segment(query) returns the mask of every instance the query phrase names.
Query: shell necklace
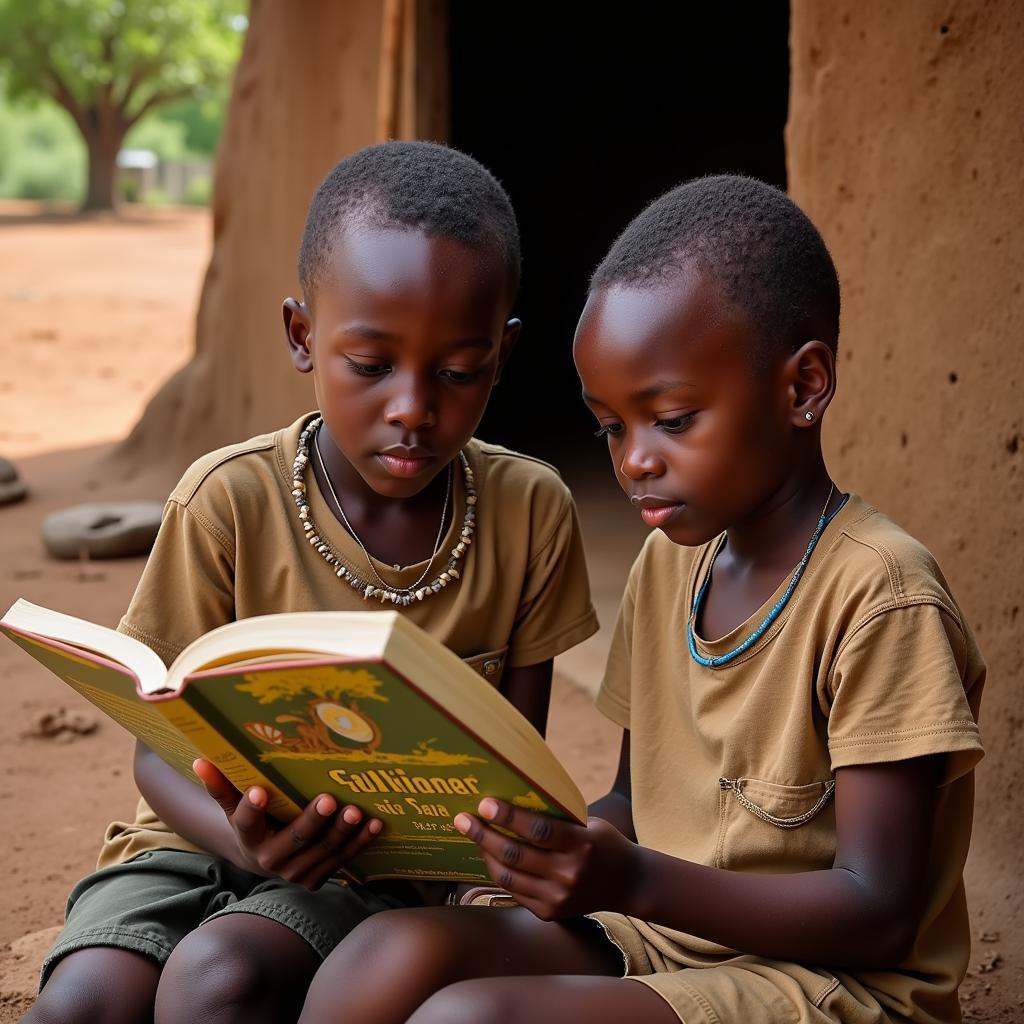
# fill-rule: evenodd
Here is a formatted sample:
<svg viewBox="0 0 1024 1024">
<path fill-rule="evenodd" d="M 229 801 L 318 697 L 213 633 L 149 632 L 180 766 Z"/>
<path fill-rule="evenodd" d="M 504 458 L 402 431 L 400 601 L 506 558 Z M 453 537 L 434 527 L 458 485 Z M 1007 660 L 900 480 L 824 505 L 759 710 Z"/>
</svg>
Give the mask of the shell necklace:
<svg viewBox="0 0 1024 1024">
<path fill-rule="evenodd" d="M 452 493 L 452 465 L 448 466 L 448 486 L 438 535 L 433 552 L 422 575 L 410 587 L 391 587 L 377 572 L 372 558 L 346 516 L 324 465 L 316 438 L 317 431 L 323 422 L 323 416 L 316 416 L 301 432 L 292 469 L 292 494 L 306 538 L 336 575 L 355 590 L 361 592 L 364 599 L 377 598 L 383 603 L 389 602 L 402 606 L 407 606 L 439 592 L 450 583 L 460 580 L 459 562 L 472 542 L 477 500 L 473 471 L 464 452 L 459 451 L 459 459 L 463 472 L 466 497 L 466 510 L 460 537 L 451 551 L 446 569 L 429 584 L 424 581 L 440 550 L 449 500 Z M 309 445 L 311 440 L 329 490 L 345 526 L 365 555 L 373 580 L 362 579 L 338 558 L 313 522 L 308 502 L 305 474 L 310 458 Z"/>
</svg>

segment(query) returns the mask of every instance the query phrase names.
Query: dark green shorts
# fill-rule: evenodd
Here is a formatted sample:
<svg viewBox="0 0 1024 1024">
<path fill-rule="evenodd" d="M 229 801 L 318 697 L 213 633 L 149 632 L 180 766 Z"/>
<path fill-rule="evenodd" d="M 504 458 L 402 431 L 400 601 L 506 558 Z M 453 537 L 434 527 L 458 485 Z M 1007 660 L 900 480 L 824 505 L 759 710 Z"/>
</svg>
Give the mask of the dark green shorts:
<svg viewBox="0 0 1024 1024">
<path fill-rule="evenodd" d="M 181 939 L 205 922 L 228 913 L 240 912 L 259 915 L 276 921 L 298 933 L 322 959 L 361 921 L 379 911 L 418 904 L 415 892 L 404 883 L 342 886 L 331 881 L 315 892 L 280 879 L 270 879 L 240 870 L 226 861 L 210 855 L 166 850 L 145 852 L 125 863 L 100 870 L 79 881 L 69 896 L 65 925 L 41 968 L 41 986 L 60 958 L 81 948 L 111 946 L 144 954 L 163 964 Z"/>
</svg>

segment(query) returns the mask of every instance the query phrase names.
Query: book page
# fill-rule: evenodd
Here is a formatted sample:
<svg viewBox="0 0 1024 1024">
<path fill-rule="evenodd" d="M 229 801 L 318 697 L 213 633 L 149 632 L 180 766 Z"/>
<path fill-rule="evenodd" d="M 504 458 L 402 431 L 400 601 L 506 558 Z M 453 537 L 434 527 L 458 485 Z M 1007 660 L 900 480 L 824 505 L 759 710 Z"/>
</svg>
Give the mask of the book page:
<svg viewBox="0 0 1024 1024">
<path fill-rule="evenodd" d="M 84 697 L 134 735 L 179 772 L 198 781 L 192 770 L 192 764 L 201 754 L 180 733 L 169 724 L 163 714 L 134 695 L 130 700 L 110 690 L 91 685 L 70 675 L 65 680 Z"/>
<path fill-rule="evenodd" d="M 19 599 L 4 615 L 1 625 L 35 634 L 79 648 L 86 657 L 90 651 L 125 666 L 137 676 L 144 692 L 158 691 L 164 683 L 166 672 L 162 661 L 158 655 L 143 644 L 131 637 L 108 628 Z"/>
<path fill-rule="evenodd" d="M 190 766 L 199 753 L 167 721 L 159 709 L 143 700 L 136 694 L 134 676 L 113 664 L 92 659 L 84 655 L 71 652 L 37 639 L 12 632 L 6 632 L 12 640 L 96 707 L 138 738 L 174 768 L 191 778 L 195 778 Z"/>
</svg>

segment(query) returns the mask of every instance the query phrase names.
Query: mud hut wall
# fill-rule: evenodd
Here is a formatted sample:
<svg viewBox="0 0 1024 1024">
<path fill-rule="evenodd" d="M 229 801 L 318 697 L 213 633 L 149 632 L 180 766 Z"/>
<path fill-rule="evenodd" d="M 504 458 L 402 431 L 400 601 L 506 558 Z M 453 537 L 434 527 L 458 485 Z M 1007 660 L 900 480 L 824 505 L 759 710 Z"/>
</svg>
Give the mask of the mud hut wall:
<svg viewBox="0 0 1024 1024">
<path fill-rule="evenodd" d="M 315 404 L 311 379 L 292 370 L 282 328 L 281 303 L 285 296 L 300 296 L 296 267 L 297 251 L 311 194 L 329 168 L 348 153 L 375 141 L 383 0 L 304 0 L 298 18 L 293 5 L 272 0 L 253 0 L 244 50 L 236 74 L 216 167 L 213 202 L 214 248 L 203 285 L 197 321 L 195 357 L 159 391 L 128 439 L 116 450 L 114 461 L 123 475 L 151 473 L 157 465 L 171 482 L 191 460 L 215 447 L 277 428 Z M 409 42 L 404 46 L 399 135 L 443 138 L 447 129 L 446 6 L 438 0 L 404 0 Z"/>
<path fill-rule="evenodd" d="M 1024 231 L 1024 116 L 1024 7 L 1013 0 L 952 0 L 946 4 L 793 0 L 791 35 L 792 80 L 787 144 L 790 190 L 822 230 L 839 268 L 843 291 L 839 394 L 823 426 L 830 465 L 839 484 L 859 491 L 925 542 L 939 559 L 986 657 L 990 669 L 981 716 L 987 755 L 978 772 L 975 836 L 968 868 L 968 888 L 977 929 L 1002 925 L 1003 943 L 1024 950 L 1021 873 L 1024 812 L 1024 643 Z"/>
</svg>

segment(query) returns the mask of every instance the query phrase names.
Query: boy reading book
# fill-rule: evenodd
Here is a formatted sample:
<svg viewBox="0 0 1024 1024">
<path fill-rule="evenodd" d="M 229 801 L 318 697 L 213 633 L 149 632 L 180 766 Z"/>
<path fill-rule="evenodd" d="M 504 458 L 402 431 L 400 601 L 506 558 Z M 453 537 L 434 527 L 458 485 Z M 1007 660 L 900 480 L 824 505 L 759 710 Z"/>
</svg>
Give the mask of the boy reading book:
<svg viewBox="0 0 1024 1024">
<path fill-rule="evenodd" d="M 890 520 L 831 481 L 822 454 L 819 429 L 835 391 L 840 289 L 831 259 L 814 226 L 783 193 L 751 179 L 723 175 L 690 182 L 659 198 L 626 229 L 595 273 L 573 347 L 577 368 L 621 487 L 653 531 L 631 572 L 597 704 L 625 732 L 617 780 L 585 826 L 561 822 L 489 798 L 455 824 L 477 841 L 493 876 L 523 906 L 488 916 L 460 907 L 442 921 L 428 910 L 403 910 L 363 923 L 329 958 L 312 984 L 301 1021 L 387 1024 L 605 1022 L 772 1024 L 953 1024 L 960 1020 L 957 992 L 971 950 L 962 874 L 970 836 L 974 767 L 982 754 L 977 721 L 985 670 L 968 626 L 931 554 Z M 387 962 L 413 963 L 397 983 L 385 985 Z"/>
<path fill-rule="evenodd" d="M 521 324 L 508 316 L 519 284 L 518 228 L 508 198 L 498 182 L 473 159 L 440 145 L 396 142 L 368 148 L 342 161 L 323 181 L 312 201 L 298 260 L 303 299 L 284 301 L 284 322 L 293 364 L 312 376 L 318 409 L 285 429 L 211 453 L 192 466 L 170 496 L 155 547 L 120 629 L 170 661 L 193 639 L 226 622 L 270 612 L 384 607 L 401 611 L 481 672 L 539 729 L 545 725 L 553 658 L 596 630 L 574 505 L 550 466 L 472 438 Z M 421 904 L 425 896 L 409 883 L 343 887 L 328 879 L 381 831 L 381 822 L 322 794 L 284 828 L 266 817 L 266 793 L 256 787 L 241 795 L 207 762 L 195 766 L 217 802 L 141 746 L 134 769 L 143 800 L 132 823 L 110 825 L 97 870 L 70 895 L 66 925 L 43 967 L 43 988 L 28 1021 L 258 1021 L 294 1020 L 317 965 L 356 923 L 381 909 Z"/>
</svg>

